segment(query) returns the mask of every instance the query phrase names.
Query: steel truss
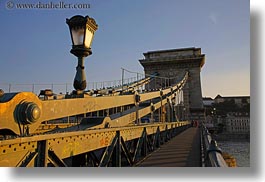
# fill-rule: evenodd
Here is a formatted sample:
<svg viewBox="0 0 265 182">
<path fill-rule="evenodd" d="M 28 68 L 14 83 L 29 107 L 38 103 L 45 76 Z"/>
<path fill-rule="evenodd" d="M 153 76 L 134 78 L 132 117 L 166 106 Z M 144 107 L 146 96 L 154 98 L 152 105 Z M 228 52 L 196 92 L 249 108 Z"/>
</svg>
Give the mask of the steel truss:
<svg viewBox="0 0 265 182">
<path fill-rule="evenodd" d="M 131 166 L 135 166 L 142 159 L 155 150 L 161 145 L 169 140 L 183 130 L 190 126 L 190 122 L 171 122 L 167 123 L 145 124 L 137 126 L 132 126 L 116 128 L 111 128 L 73 132 L 60 133 L 18 138 L 10 140 L 5 140 L 1 142 L 0 161 L 0 166 L 34 167 L 39 167 L 54 166 L 58 167 L 75 166 L 88 166 L 101 167 L 108 166 L 112 167 Z"/>
</svg>

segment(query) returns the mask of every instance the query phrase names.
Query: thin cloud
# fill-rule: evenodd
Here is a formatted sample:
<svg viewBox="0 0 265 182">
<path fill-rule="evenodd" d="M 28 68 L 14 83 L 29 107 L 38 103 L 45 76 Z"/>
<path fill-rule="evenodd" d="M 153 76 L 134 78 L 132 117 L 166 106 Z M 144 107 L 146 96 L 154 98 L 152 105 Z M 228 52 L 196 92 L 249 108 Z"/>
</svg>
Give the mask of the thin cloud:
<svg viewBox="0 0 265 182">
<path fill-rule="evenodd" d="M 215 13 L 211 13 L 209 16 L 210 21 L 214 24 L 217 24 L 217 15 Z"/>
</svg>

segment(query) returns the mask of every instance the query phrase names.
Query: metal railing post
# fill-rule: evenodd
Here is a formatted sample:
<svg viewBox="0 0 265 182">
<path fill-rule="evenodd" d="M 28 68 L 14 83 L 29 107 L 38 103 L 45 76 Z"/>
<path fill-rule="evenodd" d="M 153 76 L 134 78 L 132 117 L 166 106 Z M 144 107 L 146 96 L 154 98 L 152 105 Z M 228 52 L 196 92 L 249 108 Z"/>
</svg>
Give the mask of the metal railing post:
<svg viewBox="0 0 265 182">
<path fill-rule="evenodd" d="M 212 139 L 211 135 L 207 129 L 204 125 L 202 125 L 203 135 L 203 139 L 205 154 L 205 160 L 206 166 L 217 167 L 228 167 L 228 166 L 225 161 L 222 155 L 222 151 L 221 150 L 218 146 L 216 141 L 213 139 Z"/>
</svg>

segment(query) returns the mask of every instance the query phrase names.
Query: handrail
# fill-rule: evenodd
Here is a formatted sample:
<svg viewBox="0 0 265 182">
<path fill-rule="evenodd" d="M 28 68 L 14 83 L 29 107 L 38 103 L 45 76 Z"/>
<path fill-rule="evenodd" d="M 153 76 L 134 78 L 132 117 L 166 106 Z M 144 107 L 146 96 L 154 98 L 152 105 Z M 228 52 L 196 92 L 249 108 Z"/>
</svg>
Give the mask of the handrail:
<svg viewBox="0 0 265 182">
<path fill-rule="evenodd" d="M 228 166 L 224 159 L 222 155 L 222 150 L 218 147 L 217 142 L 213 139 L 212 139 L 211 135 L 208 130 L 205 126 L 206 125 L 202 125 L 202 137 L 201 137 L 203 141 L 201 142 L 203 142 L 205 157 L 206 167 L 228 167 Z"/>
</svg>

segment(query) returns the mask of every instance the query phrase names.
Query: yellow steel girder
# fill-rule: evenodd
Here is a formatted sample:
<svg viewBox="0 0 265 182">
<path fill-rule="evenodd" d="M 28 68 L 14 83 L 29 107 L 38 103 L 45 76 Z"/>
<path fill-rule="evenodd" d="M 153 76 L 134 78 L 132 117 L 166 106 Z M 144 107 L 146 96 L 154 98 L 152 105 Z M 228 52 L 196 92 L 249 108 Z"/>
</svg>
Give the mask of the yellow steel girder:
<svg viewBox="0 0 265 182">
<path fill-rule="evenodd" d="M 33 133 L 39 126 L 42 122 L 47 121 L 54 119 L 96 111 L 128 105 L 135 104 L 135 95 L 108 96 L 96 97 L 75 98 L 67 99 L 49 100 L 43 101 L 39 99 L 36 95 L 30 92 L 20 92 L 22 93 L 17 93 L 9 100 L 5 102 L 0 102 L 0 130 L 7 129 L 11 130 L 16 134 L 20 134 L 20 130 L 19 123 L 21 122 L 16 121 L 15 114 L 16 109 L 21 103 L 26 102 L 30 102 L 34 103 L 39 107 L 40 111 L 40 116 L 37 121 L 33 123 L 28 126 L 29 133 Z M 187 79 L 187 73 L 182 81 L 181 81 L 173 87 L 158 91 L 151 92 L 139 94 L 142 102 L 153 99 L 159 97 L 162 92 L 164 96 L 165 95 L 171 93 L 173 90 L 180 89 L 183 87 Z M 144 115 L 148 114 L 145 110 Z"/>
</svg>

